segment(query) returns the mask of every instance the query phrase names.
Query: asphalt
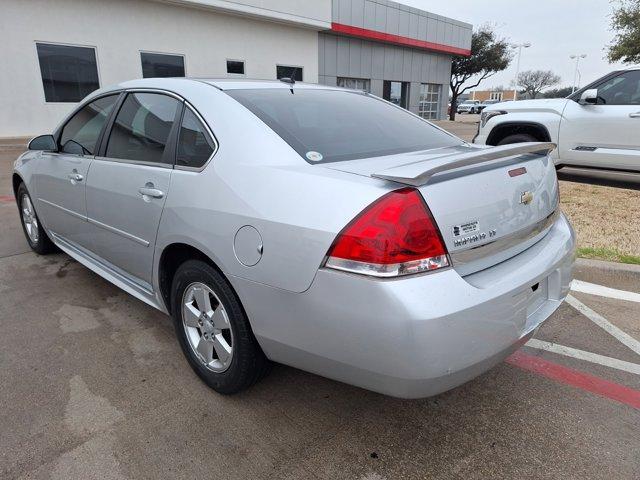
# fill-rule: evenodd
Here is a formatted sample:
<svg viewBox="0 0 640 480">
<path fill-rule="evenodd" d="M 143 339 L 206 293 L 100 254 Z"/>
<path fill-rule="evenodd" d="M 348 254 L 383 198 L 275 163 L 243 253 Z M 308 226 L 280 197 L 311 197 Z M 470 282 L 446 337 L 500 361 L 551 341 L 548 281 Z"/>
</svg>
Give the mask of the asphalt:
<svg viewBox="0 0 640 480">
<path fill-rule="evenodd" d="M 20 149 L 0 148 L 0 426 L 0 478 L 67 479 L 151 479 L 166 478 L 249 479 L 343 479 L 376 480 L 411 478 L 460 479 L 512 478 L 640 479 L 640 407 L 623 402 L 640 394 L 640 375 L 525 346 L 520 352 L 534 359 L 577 371 L 574 379 L 587 374 L 625 388 L 626 396 L 614 400 L 607 392 L 595 394 L 571 381 L 571 375 L 556 380 L 506 362 L 463 386 L 433 398 L 414 401 L 396 400 L 277 364 L 263 381 L 243 394 L 224 398 L 209 389 L 191 372 L 178 347 L 169 318 L 116 288 L 63 254 L 37 256 L 29 250 L 22 233 L 10 183 L 11 163 Z M 569 305 L 564 304 L 537 333 L 536 338 L 640 365 L 640 356 Z M 636 339 L 640 339 L 640 303 L 574 292 L 576 298 Z M 577 279 L 640 293 L 640 273 L 581 263 L 576 270 Z"/>
</svg>

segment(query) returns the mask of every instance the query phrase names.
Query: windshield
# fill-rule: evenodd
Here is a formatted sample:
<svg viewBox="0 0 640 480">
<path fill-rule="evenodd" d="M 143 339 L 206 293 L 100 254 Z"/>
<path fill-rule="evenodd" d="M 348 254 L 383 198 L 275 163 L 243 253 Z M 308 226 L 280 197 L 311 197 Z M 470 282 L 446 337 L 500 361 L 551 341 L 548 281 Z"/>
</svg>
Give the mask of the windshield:
<svg viewBox="0 0 640 480">
<path fill-rule="evenodd" d="M 300 155 L 310 163 L 325 163 L 396 154 L 455 145 L 459 145 L 462 141 L 442 131 L 405 110 L 360 92 L 323 89 L 295 89 L 286 89 L 248 89 L 230 90 L 226 92 L 256 115 L 293 148 Z"/>
</svg>

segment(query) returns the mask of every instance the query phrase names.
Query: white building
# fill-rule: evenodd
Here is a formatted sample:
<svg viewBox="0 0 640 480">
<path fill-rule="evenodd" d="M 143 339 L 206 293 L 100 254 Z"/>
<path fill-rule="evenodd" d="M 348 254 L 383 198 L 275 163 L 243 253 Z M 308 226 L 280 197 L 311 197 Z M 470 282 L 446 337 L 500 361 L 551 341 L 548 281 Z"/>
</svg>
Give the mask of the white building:
<svg viewBox="0 0 640 480">
<path fill-rule="evenodd" d="M 49 132 L 85 96 L 96 88 L 143 76 L 175 76 L 208 77 L 242 76 L 264 79 L 293 76 L 306 82 L 344 85 L 369 90 L 429 118 L 441 118 L 446 112 L 446 95 L 452 55 L 469 54 L 472 26 L 386 0 L 102 0 L 3 0 L 0 10 L 0 38 L 3 54 L 3 72 L 0 76 L 0 137 L 26 136 Z"/>
</svg>

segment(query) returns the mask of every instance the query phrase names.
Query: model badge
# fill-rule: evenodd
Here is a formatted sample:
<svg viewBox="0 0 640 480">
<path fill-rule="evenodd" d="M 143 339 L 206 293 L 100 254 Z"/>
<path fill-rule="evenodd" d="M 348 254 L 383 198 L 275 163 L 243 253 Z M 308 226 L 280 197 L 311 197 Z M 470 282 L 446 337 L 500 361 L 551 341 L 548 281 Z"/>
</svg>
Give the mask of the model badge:
<svg viewBox="0 0 640 480">
<path fill-rule="evenodd" d="M 530 204 L 533 200 L 534 196 L 532 192 L 528 191 L 526 191 L 521 194 L 520 199 L 520 203 L 526 205 Z"/>
</svg>

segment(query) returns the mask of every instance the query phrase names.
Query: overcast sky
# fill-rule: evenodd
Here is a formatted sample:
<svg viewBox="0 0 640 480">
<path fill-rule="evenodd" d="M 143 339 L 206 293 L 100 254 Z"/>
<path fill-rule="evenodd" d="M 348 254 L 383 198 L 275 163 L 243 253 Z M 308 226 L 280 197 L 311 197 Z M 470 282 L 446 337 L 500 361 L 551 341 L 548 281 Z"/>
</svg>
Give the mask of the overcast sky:
<svg viewBox="0 0 640 480">
<path fill-rule="evenodd" d="M 541 69 L 550 70 L 562 77 L 561 86 L 571 86 L 574 78 L 575 61 L 568 59 L 571 54 L 587 54 L 586 59 L 580 59 L 581 85 L 585 85 L 617 67 L 604 59 L 605 54 L 604 47 L 614 38 L 609 28 L 612 7 L 609 0 L 537 0 L 533 3 L 516 0 L 396 0 L 411 6 L 473 24 L 474 28 L 487 23 L 495 24 L 498 35 L 509 38 L 514 43 L 530 42 L 533 46 L 522 50 L 520 71 Z M 516 73 L 516 57 L 509 68 L 484 81 L 478 88 L 502 85 L 508 88 Z"/>
</svg>

